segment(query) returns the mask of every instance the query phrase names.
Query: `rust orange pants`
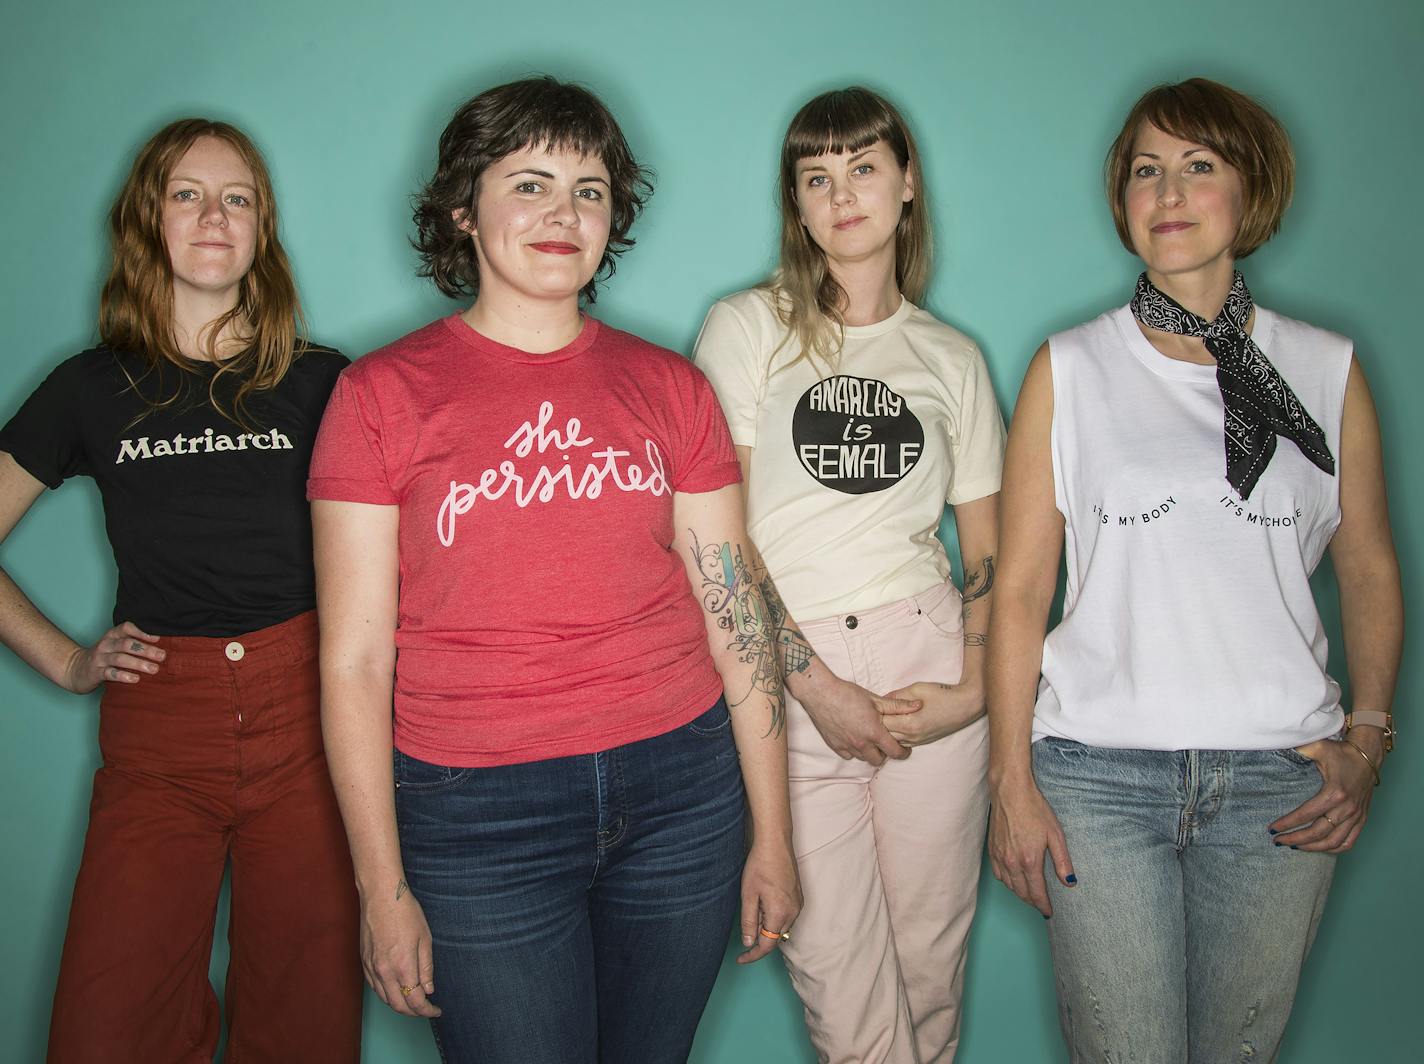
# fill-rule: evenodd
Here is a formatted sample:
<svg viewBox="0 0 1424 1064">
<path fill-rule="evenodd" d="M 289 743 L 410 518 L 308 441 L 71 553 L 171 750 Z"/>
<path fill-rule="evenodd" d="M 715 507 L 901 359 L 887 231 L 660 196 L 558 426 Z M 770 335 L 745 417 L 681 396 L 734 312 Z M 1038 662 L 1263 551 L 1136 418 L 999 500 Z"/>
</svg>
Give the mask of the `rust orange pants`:
<svg viewBox="0 0 1424 1064">
<path fill-rule="evenodd" d="M 231 867 L 230 963 L 226 983 L 229 1064 L 276 1062 L 355 1064 L 359 1057 L 362 979 L 358 953 L 357 903 L 346 842 L 325 762 L 320 729 L 316 614 L 307 613 L 272 627 L 231 639 L 165 636 L 159 644 L 168 654 L 158 673 L 133 684 L 109 684 L 100 707 L 102 765 L 95 777 L 88 830 L 70 914 L 51 1023 L 49 1061 L 59 1063 L 128 1061 L 161 1064 L 212 1060 L 219 1037 L 219 1008 L 208 974 L 219 888 L 228 862 Z"/>
</svg>

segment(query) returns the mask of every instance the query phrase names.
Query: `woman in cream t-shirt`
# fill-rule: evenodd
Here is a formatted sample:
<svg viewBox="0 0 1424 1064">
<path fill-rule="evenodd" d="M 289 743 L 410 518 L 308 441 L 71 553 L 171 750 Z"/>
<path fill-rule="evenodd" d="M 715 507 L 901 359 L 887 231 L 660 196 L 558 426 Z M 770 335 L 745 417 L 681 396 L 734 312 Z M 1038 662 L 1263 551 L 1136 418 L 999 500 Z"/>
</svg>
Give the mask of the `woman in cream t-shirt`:
<svg viewBox="0 0 1424 1064">
<path fill-rule="evenodd" d="M 1003 426 L 984 362 L 974 343 L 912 303 L 923 294 L 929 265 L 927 208 L 913 138 L 892 105 L 862 88 L 817 96 L 794 118 L 781 151 L 782 251 L 780 268 L 770 284 L 728 297 L 711 308 L 694 355 L 719 394 L 744 471 L 749 531 L 764 563 L 763 584 L 788 686 L 788 730 L 795 848 L 806 902 L 794 935 L 782 948 L 820 1057 L 833 1061 L 949 1062 L 957 1046 L 962 978 L 987 813 L 983 659 L 993 573 Z M 953 506 L 965 568 L 963 599 L 950 578 L 950 563 L 936 535 L 946 502 Z"/>
</svg>

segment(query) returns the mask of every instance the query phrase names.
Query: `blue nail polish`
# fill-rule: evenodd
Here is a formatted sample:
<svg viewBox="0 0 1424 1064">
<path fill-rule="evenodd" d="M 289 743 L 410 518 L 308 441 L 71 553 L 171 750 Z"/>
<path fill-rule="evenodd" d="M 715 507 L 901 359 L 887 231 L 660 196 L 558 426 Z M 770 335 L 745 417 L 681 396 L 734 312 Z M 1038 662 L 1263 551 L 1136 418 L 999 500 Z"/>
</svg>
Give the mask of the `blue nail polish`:
<svg viewBox="0 0 1424 1064">
<path fill-rule="evenodd" d="M 1076 874 L 1070 873 L 1066 878 L 1066 883 L 1070 885 L 1074 885 L 1078 882 Z"/>
<path fill-rule="evenodd" d="M 1044 920 L 1049 920 L 1050 916 L 1047 914 L 1042 914 Z"/>
<path fill-rule="evenodd" d="M 1289 847 L 1293 850 L 1297 850 L 1300 848 L 1296 845 L 1292 845 Z"/>
<path fill-rule="evenodd" d="M 1273 836 L 1279 834 L 1278 829 L 1268 828 L 1269 834 Z"/>
</svg>

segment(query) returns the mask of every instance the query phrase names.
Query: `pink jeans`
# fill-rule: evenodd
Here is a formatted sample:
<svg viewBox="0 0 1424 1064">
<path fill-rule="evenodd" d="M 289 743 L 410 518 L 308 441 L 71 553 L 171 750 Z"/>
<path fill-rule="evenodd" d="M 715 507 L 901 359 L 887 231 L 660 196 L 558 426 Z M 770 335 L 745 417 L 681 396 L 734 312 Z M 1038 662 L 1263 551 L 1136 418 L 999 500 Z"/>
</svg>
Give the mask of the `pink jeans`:
<svg viewBox="0 0 1424 1064">
<path fill-rule="evenodd" d="M 987 723 L 982 719 L 947 737 L 915 749 L 911 757 L 876 768 L 860 760 L 843 760 L 825 744 L 802 705 L 788 697 L 790 780 L 795 846 L 805 902 L 792 938 L 782 949 L 820 1061 L 865 1063 L 948 1064 L 958 1045 L 963 975 L 987 820 Z M 800 624 L 803 632 L 831 671 L 880 695 L 916 681 L 956 683 L 963 668 L 962 599 L 951 583 L 875 609 Z"/>
</svg>

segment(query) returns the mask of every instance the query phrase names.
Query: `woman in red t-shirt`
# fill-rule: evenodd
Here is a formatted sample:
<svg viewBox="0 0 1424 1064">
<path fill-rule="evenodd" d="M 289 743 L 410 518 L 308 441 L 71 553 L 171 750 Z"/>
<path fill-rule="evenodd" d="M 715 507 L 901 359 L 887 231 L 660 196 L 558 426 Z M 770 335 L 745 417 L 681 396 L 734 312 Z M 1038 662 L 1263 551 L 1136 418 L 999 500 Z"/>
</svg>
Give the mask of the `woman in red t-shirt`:
<svg viewBox="0 0 1424 1064">
<path fill-rule="evenodd" d="M 326 414 L 312 464 L 326 743 L 361 893 L 366 979 L 397 1013 L 430 1017 L 446 1059 L 492 1061 L 685 1061 L 740 901 L 743 961 L 760 958 L 783 940 L 801 902 L 790 844 L 782 691 L 760 593 L 750 576 L 736 456 L 710 385 L 686 359 L 602 324 L 579 309 L 595 299 L 594 275 L 609 273 L 650 188 L 611 115 L 587 90 L 539 77 L 491 89 L 464 104 L 441 137 L 438 167 L 415 209 L 425 272 L 446 295 L 474 294 L 474 304 L 363 358 L 342 376 Z M 752 839 L 747 851 L 743 816 L 750 805 Z"/>
</svg>

